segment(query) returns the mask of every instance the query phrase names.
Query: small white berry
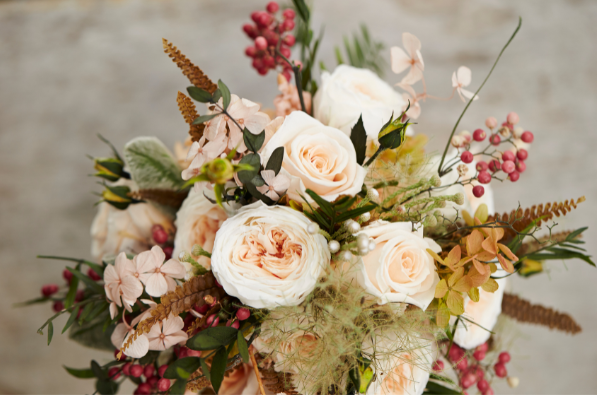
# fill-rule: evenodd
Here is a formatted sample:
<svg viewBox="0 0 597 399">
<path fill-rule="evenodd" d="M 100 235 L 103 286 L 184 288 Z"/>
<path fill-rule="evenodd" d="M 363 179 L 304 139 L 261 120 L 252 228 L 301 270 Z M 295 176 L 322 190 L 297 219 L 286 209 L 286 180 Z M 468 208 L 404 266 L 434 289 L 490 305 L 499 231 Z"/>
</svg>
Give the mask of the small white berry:
<svg viewBox="0 0 597 399">
<path fill-rule="evenodd" d="M 181 261 L 183 261 L 185 257 L 185 255 L 186 255 L 184 251 L 183 251 L 179 253 L 178 258 Z"/>
<path fill-rule="evenodd" d="M 309 224 L 309 225 L 307 228 L 308 233 L 312 234 L 316 234 L 319 230 L 319 226 L 318 224 L 313 222 L 314 223 Z"/>
<path fill-rule="evenodd" d="M 339 251 L 340 247 L 340 243 L 338 241 L 334 240 L 333 240 L 328 243 L 328 246 L 331 253 L 335 253 Z"/>
<path fill-rule="evenodd" d="M 370 251 L 372 251 L 376 248 L 376 244 L 374 240 L 372 238 L 369 242 L 368 247 Z"/>
<path fill-rule="evenodd" d="M 366 248 L 368 248 L 369 242 L 369 237 L 364 233 L 360 233 L 357 237 L 357 245 L 359 249 Z"/>
<path fill-rule="evenodd" d="M 349 251 L 347 250 L 342 253 L 341 256 L 343 260 L 348 262 L 352 260 L 353 254 Z"/>
<path fill-rule="evenodd" d="M 379 193 L 377 190 L 373 188 L 369 188 L 367 191 L 367 196 L 374 202 L 378 202 L 379 200 Z"/>
<path fill-rule="evenodd" d="M 361 227 L 359 223 L 355 221 L 350 221 L 350 222 L 347 226 L 348 231 L 353 234 L 355 234 L 360 231 Z"/>
<path fill-rule="evenodd" d="M 366 247 L 364 248 L 360 248 L 359 250 L 359 254 L 360 256 L 364 256 L 368 254 L 369 253 L 369 249 Z"/>
<path fill-rule="evenodd" d="M 364 222 L 366 222 L 370 220 L 371 216 L 370 212 L 366 212 L 360 216 L 361 220 Z"/>
</svg>

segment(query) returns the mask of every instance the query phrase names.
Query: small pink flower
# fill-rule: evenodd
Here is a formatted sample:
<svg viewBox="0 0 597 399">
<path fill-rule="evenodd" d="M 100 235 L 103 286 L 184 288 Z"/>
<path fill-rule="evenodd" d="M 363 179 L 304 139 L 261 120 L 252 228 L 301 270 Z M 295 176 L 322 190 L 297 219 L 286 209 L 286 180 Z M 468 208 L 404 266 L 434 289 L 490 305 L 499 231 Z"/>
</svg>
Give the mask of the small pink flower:
<svg viewBox="0 0 597 399">
<path fill-rule="evenodd" d="M 145 290 L 150 296 L 157 297 L 161 296 L 167 292 L 176 289 L 176 284 L 174 278 L 180 279 L 185 277 L 186 271 L 185 267 L 178 260 L 171 259 L 164 263 L 165 255 L 162 249 L 158 246 L 154 246 L 150 251 L 145 251 L 136 256 L 135 261 L 141 280 L 145 285 Z"/>
<path fill-rule="evenodd" d="M 110 314 L 113 319 L 117 312 L 116 306 L 120 307 L 124 305 L 125 309 L 131 312 L 132 310 L 131 306 L 143 292 L 143 287 L 139 279 L 134 276 L 136 270 L 132 261 L 128 259 L 125 253 L 121 252 L 116 258 L 114 266 L 110 265 L 106 266 L 104 274 L 105 288 L 107 298 L 111 302 L 110 307 Z"/>
<path fill-rule="evenodd" d="M 256 188 L 261 192 L 270 198 L 274 201 L 278 201 L 281 195 L 288 190 L 290 184 L 290 180 L 287 176 L 280 174 L 276 176 L 274 170 L 265 170 L 261 172 L 262 177 L 265 181 L 265 185 Z"/>
<path fill-rule="evenodd" d="M 123 316 L 123 322 L 117 325 L 111 336 L 111 342 L 115 347 L 120 348 L 128 339 L 130 335 L 135 331 L 134 326 L 138 324 L 142 320 L 150 316 L 150 312 L 157 307 L 156 303 L 149 300 L 143 299 L 140 301 L 149 306 L 149 308 L 132 320 L 130 326 Z M 143 357 L 149 351 L 149 342 L 146 335 L 142 334 L 136 338 L 128 348 L 124 351 L 125 355 L 136 358 Z"/>
<path fill-rule="evenodd" d="M 220 156 L 226 148 L 226 142 L 224 134 L 217 136 L 206 144 L 206 137 L 204 136 L 197 142 L 193 142 L 187 156 L 187 161 L 193 159 L 187 169 L 183 170 L 182 177 L 184 180 L 188 180 L 200 173 L 200 168 L 206 163 Z"/>
<path fill-rule="evenodd" d="M 300 100 L 296 86 L 289 83 L 283 75 L 279 73 L 278 78 L 278 89 L 282 93 L 275 97 L 273 101 L 276 111 L 276 116 L 286 116 L 294 111 L 301 110 Z M 310 93 L 303 91 L 303 99 L 305 104 L 306 112 L 311 113 L 311 97 Z"/>
<path fill-rule="evenodd" d="M 402 72 L 408 68 L 410 69 L 407 75 L 400 82 L 411 85 L 422 79 L 423 76 L 424 64 L 422 56 L 420 52 L 421 46 L 420 40 L 415 36 L 410 33 L 406 32 L 402 35 L 403 45 L 406 52 L 402 49 L 398 47 L 391 47 L 391 63 L 392 71 L 397 74 Z"/>
<path fill-rule="evenodd" d="M 403 89 L 407 92 L 402 94 L 403 98 L 407 103 L 410 102 L 410 107 L 406 114 L 409 118 L 416 119 L 420 116 L 421 110 L 421 106 L 416 93 L 410 84 L 399 83 L 396 85 Z"/>
<path fill-rule="evenodd" d="M 149 333 L 147 333 L 147 338 L 149 342 L 149 350 L 155 350 L 162 351 L 188 339 L 187 334 L 182 330 L 184 327 L 184 322 L 181 317 L 177 316 L 174 317 L 170 316 L 161 323 L 153 325 Z"/>
<path fill-rule="evenodd" d="M 465 66 L 461 66 L 457 71 L 453 73 L 452 78 L 452 85 L 457 91 L 462 101 L 466 102 L 465 97 L 470 100 L 475 94 L 462 88 L 468 86 L 471 82 L 471 70 Z M 480 97 L 475 96 L 474 100 L 476 100 Z"/>
</svg>

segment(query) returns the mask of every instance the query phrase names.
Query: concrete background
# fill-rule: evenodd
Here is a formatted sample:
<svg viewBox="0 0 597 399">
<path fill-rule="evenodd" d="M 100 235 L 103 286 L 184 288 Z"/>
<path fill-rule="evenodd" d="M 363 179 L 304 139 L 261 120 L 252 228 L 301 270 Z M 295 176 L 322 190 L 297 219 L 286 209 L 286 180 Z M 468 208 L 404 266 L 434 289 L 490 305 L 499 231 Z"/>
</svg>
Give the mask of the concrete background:
<svg viewBox="0 0 597 399">
<path fill-rule="evenodd" d="M 168 145 L 185 138 L 187 129 L 175 105 L 176 90 L 183 90 L 189 83 L 162 52 L 161 37 L 171 40 L 214 79 L 221 78 L 238 94 L 269 106 L 276 91 L 275 76 L 259 77 L 250 67 L 242 49 L 250 43 L 240 29 L 252 10 L 264 7 L 267 1 L 196 0 L 46 1 L 0 1 L 0 260 L 2 275 L 0 279 L 0 393 L 55 394 L 93 393 L 90 382 L 69 377 L 59 366 L 86 367 L 92 357 L 107 362 L 112 355 L 82 348 L 57 334 L 50 348 L 35 331 L 51 313 L 47 305 L 15 310 L 10 304 L 37 296 L 42 283 L 61 282 L 61 263 L 35 259 L 35 254 L 59 254 L 88 258 L 90 242 L 88 232 L 94 213 L 92 191 L 97 190 L 95 179 L 86 177 L 93 167 L 85 155 L 108 155 L 108 151 L 94 135 L 101 132 L 119 147 L 137 135 L 156 135 Z M 316 0 L 314 15 L 315 27 L 325 24 L 326 36 L 320 51 L 329 68 L 334 66 L 332 47 L 364 21 L 373 35 L 389 45 L 401 45 L 401 32 L 408 31 L 421 38 L 429 93 L 441 96 L 449 95 L 451 73 L 463 64 L 473 69 L 473 89 L 478 86 L 521 16 L 524 20 L 522 29 L 460 126 L 473 131 L 491 114 L 502 120 L 510 110 L 520 114 L 522 126 L 536 133 L 526 171 L 517 183 L 506 182 L 494 186 L 498 210 L 506 211 L 517 207 L 587 195 L 587 202 L 560 222 L 563 229 L 592 225 L 585 238 L 593 255 L 597 241 L 597 166 L 594 155 L 597 139 L 594 129 L 597 85 L 597 54 L 595 49 L 597 2 L 589 0 L 488 0 L 478 1 L 466 0 Z M 588 394 L 597 392 L 597 343 L 597 308 L 594 293 L 597 271 L 582 262 L 551 263 L 550 272 L 530 279 L 513 278 L 510 290 L 536 302 L 569 312 L 583 327 L 583 333 L 574 337 L 532 326 L 521 326 L 509 372 L 519 377 L 522 384 L 513 391 L 504 384 L 496 386 L 497 393 Z M 431 101 L 425 104 L 417 129 L 438 139 L 431 147 L 438 150 L 464 105 L 455 99 L 447 103 Z M 386 79 L 394 84 L 399 79 L 388 72 Z"/>
</svg>

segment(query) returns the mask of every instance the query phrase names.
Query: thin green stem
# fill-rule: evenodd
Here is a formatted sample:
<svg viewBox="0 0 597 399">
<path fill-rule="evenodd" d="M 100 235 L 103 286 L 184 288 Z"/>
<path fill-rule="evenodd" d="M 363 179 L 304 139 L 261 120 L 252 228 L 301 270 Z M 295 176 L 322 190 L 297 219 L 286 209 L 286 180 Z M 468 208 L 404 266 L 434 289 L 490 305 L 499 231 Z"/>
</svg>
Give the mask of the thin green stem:
<svg viewBox="0 0 597 399">
<path fill-rule="evenodd" d="M 276 54 L 286 61 L 292 68 L 295 76 L 295 82 L 300 102 L 302 111 L 306 113 L 306 109 L 303 96 L 302 81 L 302 75 L 299 66 L 295 65 L 289 60 L 276 48 Z"/>
</svg>

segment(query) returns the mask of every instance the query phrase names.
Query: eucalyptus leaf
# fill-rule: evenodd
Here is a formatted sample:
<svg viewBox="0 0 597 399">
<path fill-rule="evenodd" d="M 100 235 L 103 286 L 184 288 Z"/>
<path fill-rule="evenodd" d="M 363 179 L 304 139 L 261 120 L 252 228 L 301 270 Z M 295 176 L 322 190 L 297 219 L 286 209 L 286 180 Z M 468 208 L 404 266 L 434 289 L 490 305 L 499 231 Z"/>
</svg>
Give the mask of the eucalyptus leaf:
<svg viewBox="0 0 597 399">
<path fill-rule="evenodd" d="M 48 324 L 47 330 L 48 336 L 47 341 L 47 345 L 49 346 L 52 340 L 53 336 L 53 324 L 51 320 Z"/>
<path fill-rule="evenodd" d="M 261 159 L 259 154 L 247 154 L 241 159 L 240 164 L 246 164 L 252 166 L 254 170 L 240 170 L 238 173 L 238 177 L 240 181 L 244 184 L 249 183 L 257 174 L 258 176 L 261 166 Z"/>
<path fill-rule="evenodd" d="M 213 114 L 209 114 L 200 116 L 194 119 L 192 123 L 194 125 L 199 125 L 204 123 L 214 118 L 221 114 L 215 113 Z"/>
<path fill-rule="evenodd" d="M 219 348 L 223 346 L 227 345 L 235 339 L 237 334 L 237 330 L 231 327 L 221 326 L 216 326 L 204 330 L 192 337 L 187 342 L 187 347 L 194 350 L 210 350 Z"/>
<path fill-rule="evenodd" d="M 454 390 L 439 384 L 432 381 L 428 381 L 424 393 L 423 391 L 423 395 L 460 395 L 462 394 L 458 391 Z"/>
<path fill-rule="evenodd" d="M 95 378 L 95 375 L 91 369 L 78 369 L 70 368 L 66 366 L 62 367 L 71 375 L 77 378 L 86 379 Z"/>
<path fill-rule="evenodd" d="M 188 93 L 189 93 L 190 97 L 194 99 L 194 100 L 202 103 L 213 102 L 213 98 L 212 94 L 211 94 L 205 90 L 202 89 L 194 86 L 190 86 L 186 88 Z"/>
<path fill-rule="evenodd" d="M 188 376 L 194 372 L 200 367 L 201 363 L 199 357 L 186 357 L 178 359 L 168 366 L 164 374 L 164 378 L 173 379 L 188 379 Z M 185 376 L 180 374 L 179 370 L 182 370 L 189 375 Z"/>
<path fill-rule="evenodd" d="M 92 279 L 78 270 L 74 269 L 70 267 L 66 266 L 66 269 L 70 271 L 74 276 L 73 275 L 73 280 L 77 277 L 79 281 L 80 280 L 89 288 L 93 290 L 98 293 L 104 293 L 104 288 Z M 75 295 L 76 293 L 76 285 L 75 287 Z M 78 285 L 78 280 L 77 282 Z"/>
<path fill-rule="evenodd" d="M 261 148 L 265 140 L 265 129 L 260 133 L 256 135 L 251 132 L 245 127 L 243 131 L 243 138 L 244 142 L 248 149 L 254 153 L 257 153 Z"/>
<path fill-rule="evenodd" d="M 222 92 L 218 87 L 213 94 L 213 102 L 216 103 L 217 103 L 222 96 Z"/>
<path fill-rule="evenodd" d="M 213 388 L 216 393 L 218 393 L 225 374 L 228 358 L 227 349 L 223 347 L 218 350 L 214 356 L 211 367 L 210 372 L 210 380 Z"/>
<path fill-rule="evenodd" d="M 77 291 L 79 280 L 77 276 L 73 275 L 70 282 L 68 291 L 64 301 L 64 306 L 65 308 L 69 308 L 73 305 Z M 77 265 L 77 270 L 80 270 L 80 265 Z"/>
<path fill-rule="evenodd" d="M 81 326 L 77 322 L 69 329 L 69 338 L 74 341 L 84 346 L 95 349 L 99 349 L 113 352 L 115 348 L 111 342 L 110 338 L 115 327 L 115 325 L 111 325 L 103 332 L 103 320 L 104 319 L 90 323 L 85 321 Z"/>
<path fill-rule="evenodd" d="M 230 90 L 228 88 L 222 81 L 223 80 L 218 80 L 218 87 L 221 92 L 222 97 L 223 101 L 223 108 L 226 110 L 230 104 L 231 98 Z"/>
<path fill-rule="evenodd" d="M 186 384 L 187 384 L 186 380 L 178 379 L 172 386 L 169 391 L 169 395 L 184 395 L 184 394 L 186 390 Z"/>
<path fill-rule="evenodd" d="M 124 155 L 133 180 L 141 189 L 161 189 L 178 190 L 184 183 L 181 176 L 181 170 L 175 158 L 160 140 L 154 137 L 138 137 L 128 142 L 125 146 Z"/>
<path fill-rule="evenodd" d="M 102 369 L 100 365 L 94 360 L 92 360 L 90 364 L 90 368 L 97 379 L 105 379 L 107 376 L 106 372 Z"/>
<path fill-rule="evenodd" d="M 239 330 L 237 334 L 237 344 L 238 350 L 242 358 L 245 363 L 249 363 L 250 360 L 249 355 L 247 341 L 246 341 L 244 336 L 240 330 Z"/>
<path fill-rule="evenodd" d="M 363 164 L 366 156 L 367 142 L 367 135 L 364 126 L 361 114 L 356 124 L 352 127 L 350 138 L 355 150 L 356 154 L 357 164 L 362 165 Z"/>
<path fill-rule="evenodd" d="M 62 331 L 62 334 L 68 330 L 68 329 L 74 322 L 77 317 L 80 306 L 76 305 L 71 312 L 69 317 Z"/>
<path fill-rule="evenodd" d="M 284 157 L 284 147 L 277 147 L 272 153 L 269 159 L 265 168 L 267 170 L 272 170 L 274 171 L 276 175 L 280 172 L 282 165 Z"/>
<path fill-rule="evenodd" d="M 140 359 L 139 360 L 139 364 L 144 365 L 150 364 L 154 363 L 162 352 L 160 351 L 153 351 L 149 350 L 147 354 Z"/>
<path fill-rule="evenodd" d="M 257 175 L 251 181 L 251 183 L 257 187 L 261 187 L 261 186 L 265 185 L 265 181 L 264 180 L 261 176 Z"/>
</svg>

